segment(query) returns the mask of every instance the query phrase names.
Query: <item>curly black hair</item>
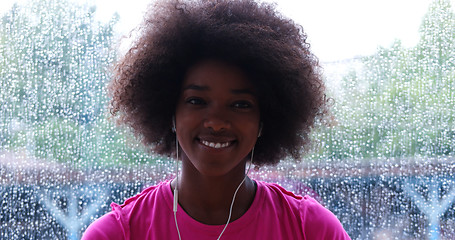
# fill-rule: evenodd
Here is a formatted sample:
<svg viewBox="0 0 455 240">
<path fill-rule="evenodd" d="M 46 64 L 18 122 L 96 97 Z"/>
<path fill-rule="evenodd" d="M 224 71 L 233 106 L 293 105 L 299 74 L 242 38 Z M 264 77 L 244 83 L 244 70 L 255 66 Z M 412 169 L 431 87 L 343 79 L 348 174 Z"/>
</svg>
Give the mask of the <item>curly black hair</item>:
<svg viewBox="0 0 455 240">
<path fill-rule="evenodd" d="M 274 5 L 247 0 L 199 0 L 184 2 L 177 0 L 156 2 L 147 13 L 139 30 L 139 36 L 132 47 L 115 66 L 114 77 L 109 86 L 111 100 L 111 112 L 119 117 L 120 122 L 130 127 L 146 146 L 150 146 L 152 151 L 169 156 L 175 153 L 175 137 L 171 130 L 171 125 L 185 72 L 193 65 L 205 59 L 216 59 L 239 67 L 249 78 L 257 90 L 263 131 L 255 147 L 255 157 L 253 163 L 258 166 L 277 163 L 285 157 L 299 159 L 302 151 L 309 142 L 309 134 L 316 118 L 324 111 L 326 105 L 325 88 L 320 74 L 318 60 L 310 51 L 306 35 L 301 26 L 277 13 Z"/>
</svg>

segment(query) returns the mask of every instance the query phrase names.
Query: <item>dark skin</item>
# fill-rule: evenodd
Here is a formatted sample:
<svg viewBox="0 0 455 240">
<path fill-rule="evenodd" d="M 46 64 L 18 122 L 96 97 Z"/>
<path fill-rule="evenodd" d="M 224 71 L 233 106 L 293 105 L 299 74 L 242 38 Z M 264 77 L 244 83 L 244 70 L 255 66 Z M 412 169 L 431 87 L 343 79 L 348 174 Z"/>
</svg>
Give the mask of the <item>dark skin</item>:
<svg viewBox="0 0 455 240">
<path fill-rule="evenodd" d="M 253 86 L 242 71 L 234 66 L 212 60 L 207 60 L 199 63 L 189 69 L 182 85 L 181 96 L 178 101 L 176 112 L 176 133 L 179 141 L 182 164 L 182 171 L 179 180 L 179 204 L 190 216 L 202 223 L 210 225 L 220 225 L 225 224 L 228 218 L 230 205 L 235 191 L 245 177 L 246 164 L 258 137 L 260 121 L 259 105 Z M 231 221 L 238 219 L 245 213 L 253 202 L 256 190 L 255 184 L 248 176 L 237 193 L 232 213 Z M 174 190 L 176 183 L 175 178 L 171 186 Z"/>
<path fill-rule="evenodd" d="M 238 181 L 229 180 L 227 177 L 217 179 L 211 178 L 202 178 L 195 176 L 184 176 L 182 172 L 182 180 L 180 180 L 179 189 L 179 204 L 185 211 L 189 215 L 199 222 L 209 225 L 220 225 L 225 224 L 228 218 L 230 206 L 234 192 L 243 179 L 243 177 Z M 240 218 L 249 208 L 253 202 L 256 190 L 255 182 L 248 178 L 242 185 L 237 194 L 234 205 L 230 222 Z M 184 179 L 195 179 L 197 180 L 186 185 Z M 174 188 L 175 184 L 173 181 L 172 185 Z M 186 168 L 184 164 L 182 168 Z"/>
</svg>

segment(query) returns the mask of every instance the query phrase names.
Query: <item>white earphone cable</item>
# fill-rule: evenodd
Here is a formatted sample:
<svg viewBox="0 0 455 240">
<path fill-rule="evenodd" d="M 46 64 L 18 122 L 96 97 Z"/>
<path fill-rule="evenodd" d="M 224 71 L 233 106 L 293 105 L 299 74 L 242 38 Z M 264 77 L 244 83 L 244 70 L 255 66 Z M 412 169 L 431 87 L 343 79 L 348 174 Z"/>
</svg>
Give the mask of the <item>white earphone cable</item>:
<svg viewBox="0 0 455 240">
<path fill-rule="evenodd" d="M 178 203 L 178 191 L 179 171 L 179 167 L 178 163 L 179 159 L 178 148 L 178 141 L 176 136 L 176 158 L 177 156 L 176 163 L 176 184 L 174 190 L 174 197 L 173 210 L 175 223 L 179 239 L 180 240 L 181 240 L 181 237 L 176 214 L 177 213 Z M 222 231 L 217 239 L 218 240 L 220 240 L 221 237 L 225 231 L 230 221 L 232 214 L 233 207 L 235 200 L 237 194 L 240 188 L 247 178 L 249 173 L 253 158 L 254 150 L 254 146 L 251 153 L 251 154 L 250 164 L 249 164 L 246 174 L 245 172 L 245 176 L 241 182 L 238 186 L 234 193 L 233 198 L 231 202 L 228 219 Z"/>
<path fill-rule="evenodd" d="M 178 148 L 179 146 L 177 136 L 176 134 L 176 170 L 175 168 L 176 176 L 176 182 L 174 190 L 174 195 L 173 210 L 175 223 L 179 239 L 180 240 L 181 240 L 181 237 L 178 225 L 176 213 L 177 213 L 178 205 L 178 192 L 179 174 L 179 159 Z"/>
<path fill-rule="evenodd" d="M 225 225 L 225 226 L 217 239 L 218 240 L 220 239 L 222 235 L 225 231 L 230 221 L 232 213 L 232 211 L 235 200 L 236 195 L 241 186 L 245 181 L 247 178 L 251 165 L 251 164 L 253 157 L 254 151 L 254 147 L 253 147 L 251 155 L 251 158 L 249 166 L 244 178 L 240 184 L 238 186 L 233 196 L 232 202 L 231 203 L 229 212 L 229 216 Z"/>
</svg>

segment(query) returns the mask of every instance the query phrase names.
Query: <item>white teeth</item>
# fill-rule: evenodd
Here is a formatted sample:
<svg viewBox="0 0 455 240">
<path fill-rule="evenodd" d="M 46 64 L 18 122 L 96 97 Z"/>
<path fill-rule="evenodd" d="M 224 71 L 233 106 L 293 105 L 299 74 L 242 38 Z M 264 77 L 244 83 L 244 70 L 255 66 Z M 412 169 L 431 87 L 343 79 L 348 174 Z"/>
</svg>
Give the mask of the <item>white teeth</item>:
<svg viewBox="0 0 455 240">
<path fill-rule="evenodd" d="M 223 148 L 229 146 L 230 144 L 229 142 L 223 143 L 218 143 L 210 142 L 202 140 L 201 143 L 206 146 L 208 146 L 214 148 Z"/>
</svg>

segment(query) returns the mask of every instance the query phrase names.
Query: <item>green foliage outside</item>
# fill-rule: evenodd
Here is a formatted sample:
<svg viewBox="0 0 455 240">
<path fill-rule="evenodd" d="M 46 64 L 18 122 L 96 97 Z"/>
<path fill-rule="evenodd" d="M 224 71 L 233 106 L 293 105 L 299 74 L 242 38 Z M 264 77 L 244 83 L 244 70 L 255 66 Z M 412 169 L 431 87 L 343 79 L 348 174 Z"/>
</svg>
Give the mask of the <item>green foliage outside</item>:
<svg viewBox="0 0 455 240">
<path fill-rule="evenodd" d="M 421 38 L 417 45 L 410 49 L 404 48 L 398 40 L 389 48 L 380 47 L 375 55 L 362 58 L 363 67 L 362 71 L 352 71 L 342 79 L 342 94 L 334 95 L 335 102 L 332 111 L 335 120 L 331 122 L 332 127 L 324 127 L 315 132 L 313 137 L 319 140 L 319 151 L 316 155 L 322 158 L 337 159 L 417 158 L 426 157 L 455 157 L 455 16 L 449 0 L 436 0 L 430 6 L 420 28 Z"/>
<path fill-rule="evenodd" d="M 105 86 L 109 78 L 109 68 L 116 55 L 113 39 L 114 35 L 113 28 L 119 18 L 115 14 L 110 21 L 104 24 L 93 20 L 97 8 L 78 4 L 68 0 L 52 0 L 46 1 L 34 0 L 24 5 L 14 5 L 11 10 L 1 17 L 0 38 L 0 97 L 0 154 L 7 151 L 24 152 L 29 156 L 49 161 L 65 162 L 78 167 L 88 166 L 136 163 L 151 161 L 150 159 L 132 138 L 128 138 L 127 131 L 118 130 L 108 118 Z"/>
<path fill-rule="evenodd" d="M 126 130 L 119 130 L 108 117 L 105 87 L 109 79 L 110 65 L 116 57 L 113 28 L 119 17 L 114 15 L 109 22 L 104 24 L 93 20 L 97 8 L 84 5 L 79 5 L 68 0 L 53 0 L 45 1 L 33 0 L 25 5 L 16 5 L 1 18 L 0 37 L 0 154 L 7 151 L 24 152 L 39 159 L 69 163 L 75 166 L 109 165 L 147 163 L 153 163 L 157 159 L 149 156 Z M 342 94 L 333 95 L 335 103 L 332 109 L 333 119 L 329 126 L 318 128 L 313 136 L 319 143 L 319 149 L 309 158 L 331 159 L 336 160 L 448 156 L 455 156 L 455 16 L 448 0 L 436 0 L 430 6 L 421 26 L 421 39 L 415 48 L 404 48 L 398 40 L 390 48 L 379 48 L 376 54 L 362 59 L 363 71 L 353 71 L 342 78 Z"/>
</svg>

